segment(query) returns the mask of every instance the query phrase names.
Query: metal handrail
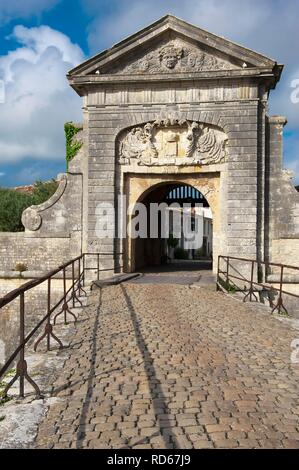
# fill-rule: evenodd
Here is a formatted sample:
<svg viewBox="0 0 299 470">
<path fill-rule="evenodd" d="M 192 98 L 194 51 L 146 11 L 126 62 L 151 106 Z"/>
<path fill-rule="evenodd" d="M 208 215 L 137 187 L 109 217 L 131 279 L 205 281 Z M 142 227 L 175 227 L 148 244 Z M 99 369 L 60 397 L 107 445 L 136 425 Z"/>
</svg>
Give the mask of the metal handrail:
<svg viewBox="0 0 299 470">
<path fill-rule="evenodd" d="M 67 316 L 70 314 L 76 323 L 77 316 L 70 310 L 69 303 L 72 302 L 73 309 L 77 303 L 83 305 L 79 297 L 83 295 L 87 295 L 83 287 L 85 282 L 85 271 L 95 269 L 98 281 L 101 272 L 112 271 L 114 268 L 100 269 L 100 261 L 105 259 L 105 256 L 113 257 L 116 253 L 84 253 L 60 266 L 41 277 L 37 279 L 27 282 L 18 288 L 11 291 L 0 299 L 0 310 L 18 297 L 20 301 L 19 312 L 19 342 L 18 346 L 0 370 L 0 379 L 5 375 L 10 366 L 14 363 L 15 359 L 19 356 L 16 368 L 16 373 L 12 380 L 6 386 L 2 394 L 2 399 L 7 397 L 7 393 L 14 383 L 19 379 L 19 397 L 24 398 L 24 385 L 25 379 L 29 382 L 34 389 L 37 397 L 41 397 L 41 392 L 38 386 L 28 373 L 28 368 L 25 356 L 25 349 L 29 342 L 42 325 L 46 322 L 44 333 L 34 342 L 34 352 L 42 340 L 46 339 L 46 347 L 48 352 L 51 348 L 51 338 L 58 343 L 60 349 L 63 348 L 62 342 L 53 332 L 53 327 L 56 323 L 56 319 L 62 314 L 64 317 L 64 323 L 67 324 Z M 27 335 L 25 335 L 25 294 L 24 293 L 47 281 L 47 313 Z M 63 295 L 52 308 L 51 306 L 51 282 L 53 277 L 62 271 L 63 289 Z M 86 267 L 86 256 L 97 256 L 97 263 L 96 267 Z M 66 270 L 71 267 L 71 285 L 67 290 L 66 281 Z M 51 317 L 54 312 L 61 305 L 61 310 L 56 313 L 51 323 Z M 123 253 L 117 253 L 118 256 Z"/>
<path fill-rule="evenodd" d="M 244 293 L 243 303 L 247 300 L 252 301 L 253 297 L 258 302 L 257 296 L 254 293 L 258 291 L 254 287 L 259 287 L 269 291 L 278 291 L 278 298 L 276 304 L 271 305 L 272 309 L 271 311 L 272 315 L 277 309 L 278 314 L 284 313 L 288 313 L 284 305 L 283 295 L 288 295 L 299 299 L 299 295 L 284 289 L 284 283 L 283 278 L 285 269 L 294 270 L 299 272 L 299 266 L 294 266 L 257 260 L 228 256 L 220 255 L 218 256 L 217 279 L 216 285 L 218 291 L 219 289 L 228 291 L 230 281 L 235 280 L 244 282 L 249 285 L 249 289 L 239 290 Z M 259 269 L 262 265 L 267 269 L 275 267 L 280 269 L 279 278 L 279 282 L 262 282 L 258 280 L 255 280 L 254 274 L 255 270 L 255 264 Z M 243 263 L 250 263 L 250 277 L 248 278 L 243 275 L 237 276 L 230 271 L 235 270 L 239 274 L 240 274 L 231 261 L 239 261 Z M 221 259 L 225 262 L 226 269 L 221 269 Z M 279 284 L 279 288 L 274 287 L 274 284 Z M 220 276 L 224 276 L 224 279 Z"/>
</svg>

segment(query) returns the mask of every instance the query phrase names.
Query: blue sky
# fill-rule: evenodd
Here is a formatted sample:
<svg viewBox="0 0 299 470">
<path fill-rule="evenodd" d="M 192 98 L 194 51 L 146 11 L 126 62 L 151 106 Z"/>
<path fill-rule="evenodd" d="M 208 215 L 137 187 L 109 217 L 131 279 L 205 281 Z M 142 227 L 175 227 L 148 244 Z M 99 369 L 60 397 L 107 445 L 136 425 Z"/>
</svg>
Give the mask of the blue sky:
<svg viewBox="0 0 299 470">
<path fill-rule="evenodd" d="M 292 80 L 299 80 L 299 30 L 298 26 L 299 2 L 292 0 L 88 0 L 0 0 L 0 79 L 4 84 L 5 98 L 0 94 L 0 186 L 14 186 L 31 183 L 37 179 L 50 179 L 65 170 L 65 147 L 63 123 L 70 120 L 82 121 L 81 100 L 69 86 L 65 77 L 67 71 L 88 57 L 108 47 L 166 14 L 170 13 L 219 35 L 265 54 L 285 65 L 283 77 L 276 90 L 271 93 L 270 113 L 284 115 L 289 119 L 285 132 L 284 166 L 295 171 L 295 182 L 299 184 L 299 103 L 291 102 Z"/>
</svg>

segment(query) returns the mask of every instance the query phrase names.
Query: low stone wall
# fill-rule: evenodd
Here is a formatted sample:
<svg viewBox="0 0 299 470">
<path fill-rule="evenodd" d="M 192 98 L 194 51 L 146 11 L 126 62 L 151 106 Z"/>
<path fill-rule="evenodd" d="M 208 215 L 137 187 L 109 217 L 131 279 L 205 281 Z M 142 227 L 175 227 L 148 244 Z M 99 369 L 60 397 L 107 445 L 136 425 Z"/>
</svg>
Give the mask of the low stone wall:
<svg viewBox="0 0 299 470">
<path fill-rule="evenodd" d="M 24 263 L 30 271 L 49 271 L 77 256 L 80 254 L 81 237 L 80 233 L 74 233 L 70 236 L 54 236 L 48 235 L 44 237 L 33 236 L 25 232 L 15 233 L 0 232 L 0 271 L 10 271 L 14 270 L 17 263 Z"/>
<path fill-rule="evenodd" d="M 0 365 L 3 365 L 17 347 L 19 338 L 19 297 L 0 310 Z M 47 281 L 25 293 L 25 330 L 27 334 L 34 328 L 38 322 L 47 312 Z M 9 292 L 21 286 L 24 282 L 28 282 L 28 279 L 0 279 L 0 298 Z M 52 306 L 60 300 L 63 294 L 63 284 L 61 279 L 52 279 L 51 302 Z M 37 335 L 41 335 L 45 328 L 42 326 Z M 71 286 L 71 281 L 67 279 L 67 288 Z"/>
</svg>

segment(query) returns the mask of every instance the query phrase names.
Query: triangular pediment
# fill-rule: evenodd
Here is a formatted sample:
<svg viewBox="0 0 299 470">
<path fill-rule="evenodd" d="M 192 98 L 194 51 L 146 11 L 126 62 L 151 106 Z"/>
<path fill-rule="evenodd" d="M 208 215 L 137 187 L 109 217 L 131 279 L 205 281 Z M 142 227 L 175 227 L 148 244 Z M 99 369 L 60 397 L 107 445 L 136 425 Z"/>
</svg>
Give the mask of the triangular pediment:
<svg viewBox="0 0 299 470">
<path fill-rule="evenodd" d="M 146 47 L 139 47 L 136 51 L 108 64 L 97 69 L 99 74 L 153 74 L 195 72 L 217 70 L 229 70 L 243 67 L 236 60 L 218 51 L 207 47 L 201 44 L 197 44 L 178 34 L 172 31 L 167 31 L 154 41 L 151 41 L 145 44 Z"/>
<path fill-rule="evenodd" d="M 171 15 L 167 15 L 151 25 L 83 63 L 69 72 L 69 77 L 79 76 L 117 74 L 121 75 L 136 74 L 152 74 L 192 72 L 198 72 L 208 70 L 233 70 L 245 68 L 272 68 L 276 66 L 276 62 L 267 57 L 189 24 Z"/>
</svg>

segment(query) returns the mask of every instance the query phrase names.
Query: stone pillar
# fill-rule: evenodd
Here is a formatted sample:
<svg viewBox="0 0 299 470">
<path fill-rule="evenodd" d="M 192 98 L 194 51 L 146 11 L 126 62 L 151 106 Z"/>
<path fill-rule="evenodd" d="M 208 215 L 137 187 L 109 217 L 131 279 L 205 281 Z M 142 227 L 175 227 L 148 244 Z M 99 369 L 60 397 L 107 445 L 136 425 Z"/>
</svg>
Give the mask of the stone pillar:
<svg viewBox="0 0 299 470">
<path fill-rule="evenodd" d="M 279 116 L 268 117 L 267 127 L 266 164 L 266 192 L 267 198 L 266 202 L 267 212 L 266 222 L 267 222 L 265 233 L 267 234 L 267 259 L 271 262 L 276 262 L 293 265 L 299 265 L 299 195 L 291 181 L 292 173 L 283 169 L 283 128 L 287 122 L 286 118 Z"/>
</svg>

